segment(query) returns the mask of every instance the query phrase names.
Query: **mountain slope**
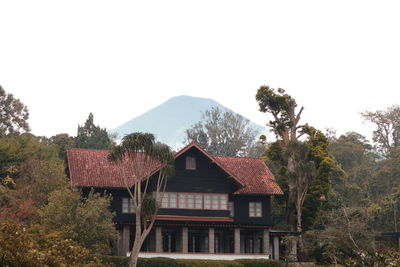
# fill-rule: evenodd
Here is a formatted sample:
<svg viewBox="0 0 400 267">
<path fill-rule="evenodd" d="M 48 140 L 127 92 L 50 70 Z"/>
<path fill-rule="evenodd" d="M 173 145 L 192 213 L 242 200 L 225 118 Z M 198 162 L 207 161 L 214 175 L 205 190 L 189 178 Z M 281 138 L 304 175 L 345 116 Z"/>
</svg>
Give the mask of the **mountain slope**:
<svg viewBox="0 0 400 267">
<path fill-rule="evenodd" d="M 165 143 L 175 149 L 182 147 L 185 137 L 185 130 L 189 128 L 194 124 L 200 120 L 204 111 L 213 107 L 217 107 L 223 110 L 229 110 L 228 108 L 211 99 L 186 96 L 177 96 L 170 99 L 156 107 L 110 131 L 112 133 L 117 133 L 119 137 L 123 137 L 125 135 L 134 132 L 148 132 L 153 133 L 158 141 Z M 254 123 L 250 124 L 260 131 L 264 130 L 264 127 Z"/>
</svg>

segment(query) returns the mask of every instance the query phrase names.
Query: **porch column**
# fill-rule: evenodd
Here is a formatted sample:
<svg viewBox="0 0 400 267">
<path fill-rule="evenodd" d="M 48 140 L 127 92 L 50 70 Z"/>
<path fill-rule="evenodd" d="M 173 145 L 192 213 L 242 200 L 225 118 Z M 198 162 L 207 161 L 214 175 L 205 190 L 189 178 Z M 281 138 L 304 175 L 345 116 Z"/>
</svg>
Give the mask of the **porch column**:
<svg viewBox="0 0 400 267">
<path fill-rule="evenodd" d="M 156 251 L 157 253 L 161 253 L 162 251 L 162 228 L 161 226 L 157 226 L 156 229 L 155 245 Z"/>
<path fill-rule="evenodd" d="M 269 229 L 264 229 L 263 232 L 263 254 L 269 255 L 270 252 L 269 249 L 270 240 Z"/>
<path fill-rule="evenodd" d="M 280 256 L 279 247 L 279 236 L 274 236 L 274 258 L 275 260 L 279 260 L 279 254 Z"/>
<path fill-rule="evenodd" d="M 188 229 L 187 227 L 183 227 L 182 230 L 182 253 L 188 253 Z"/>
<path fill-rule="evenodd" d="M 234 253 L 236 254 L 240 254 L 240 228 L 235 228 L 234 231 Z"/>
<path fill-rule="evenodd" d="M 214 245 L 215 243 L 214 238 L 215 240 L 215 233 L 214 228 L 209 228 L 209 253 L 215 253 Z"/>
<path fill-rule="evenodd" d="M 121 255 L 126 256 L 128 251 L 130 250 L 129 245 L 130 247 L 130 225 L 123 225 L 122 231 L 121 246 Z"/>
</svg>

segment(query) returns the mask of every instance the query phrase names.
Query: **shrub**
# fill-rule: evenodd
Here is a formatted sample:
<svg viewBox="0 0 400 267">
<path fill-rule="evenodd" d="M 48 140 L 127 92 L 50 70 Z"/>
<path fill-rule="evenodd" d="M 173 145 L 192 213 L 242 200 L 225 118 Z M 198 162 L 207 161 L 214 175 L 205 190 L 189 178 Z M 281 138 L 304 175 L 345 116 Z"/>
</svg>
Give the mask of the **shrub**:
<svg viewBox="0 0 400 267">
<path fill-rule="evenodd" d="M 100 255 L 96 255 L 97 258 L 100 259 L 103 264 L 111 264 L 116 267 L 127 267 L 129 262 L 129 257 L 122 256 L 118 256 Z"/>
<path fill-rule="evenodd" d="M 257 259 L 239 259 L 235 261 L 240 263 L 245 267 L 281 267 L 285 266 L 280 262 L 275 260 Z"/>
<path fill-rule="evenodd" d="M 179 265 L 179 267 L 242 267 L 244 266 L 240 263 L 235 261 L 221 260 L 205 260 L 185 259 L 178 259 L 177 261 Z"/>
<path fill-rule="evenodd" d="M 155 258 L 139 258 L 138 263 L 138 267 L 180 267 L 175 259 L 161 257 L 157 257 Z"/>
</svg>

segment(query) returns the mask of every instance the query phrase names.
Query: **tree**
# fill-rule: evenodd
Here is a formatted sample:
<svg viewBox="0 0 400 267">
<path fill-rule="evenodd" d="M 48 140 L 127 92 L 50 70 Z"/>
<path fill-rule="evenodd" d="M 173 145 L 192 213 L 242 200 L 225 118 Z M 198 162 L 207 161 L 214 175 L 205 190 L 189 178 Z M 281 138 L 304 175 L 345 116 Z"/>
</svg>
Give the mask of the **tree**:
<svg viewBox="0 0 400 267">
<path fill-rule="evenodd" d="M 193 125 L 191 128 L 186 130 L 186 142 L 196 141 L 209 152 L 214 155 L 233 156 L 244 156 L 255 141 L 255 139 L 257 132 L 254 128 L 250 126 L 250 121 L 242 116 L 231 111 L 221 111 L 217 106 L 208 110 L 203 113 L 202 120 Z"/>
<path fill-rule="evenodd" d="M 395 105 L 395 106 L 390 107 L 386 110 L 379 110 L 374 112 L 368 111 L 362 113 L 362 117 L 367 121 L 371 122 L 375 125 L 375 129 L 373 132 L 373 140 L 376 144 L 376 148 L 386 157 L 390 157 L 400 146 L 400 106 Z"/>
<path fill-rule="evenodd" d="M 331 186 L 331 179 L 332 173 L 335 168 L 335 161 L 329 154 L 327 149 L 329 142 L 325 135 L 311 126 L 299 124 L 304 107 L 301 107 L 299 111 L 296 111 L 297 105 L 296 101 L 281 88 L 276 90 L 267 86 L 261 86 L 258 90 L 256 96 L 261 112 L 272 114 L 273 119 L 267 124 L 275 134 L 277 141 L 270 144 L 265 154 L 268 160 L 274 162 L 277 170 L 277 180 L 283 188 L 287 199 L 286 205 L 289 224 L 293 230 L 300 232 L 304 229 L 304 218 L 301 213 L 305 212 L 307 219 L 307 228 L 312 226 L 321 209 L 321 205 L 319 199 L 328 192 Z M 301 136 L 307 136 L 306 140 L 302 142 Z"/>
<path fill-rule="evenodd" d="M 165 189 L 168 177 L 172 175 L 174 167 L 173 162 L 174 156 L 170 148 L 166 145 L 159 143 L 155 143 L 153 135 L 148 133 L 133 133 L 124 137 L 121 144 L 115 147 L 109 155 L 109 160 L 119 165 L 120 173 L 121 177 L 130 196 L 132 198 L 135 211 L 135 237 L 133 246 L 131 250 L 129 266 L 132 267 L 137 265 L 138 254 L 143 243 L 150 232 L 155 221 L 155 216 L 158 211 L 158 203 L 148 192 L 151 186 L 154 193 L 162 199 L 163 193 Z M 130 177 L 125 170 L 125 166 L 128 159 L 130 169 L 134 172 Z M 159 167 L 158 174 L 152 175 Z"/>
<path fill-rule="evenodd" d="M 0 85 L 0 135 L 14 134 L 18 134 L 22 132 L 29 132 L 30 128 L 27 121 L 29 118 L 29 113 L 27 108 L 20 100 L 16 98 L 10 93 L 6 93 L 4 89 Z"/>
<path fill-rule="evenodd" d="M 117 233 L 112 219 L 114 215 L 109 209 L 111 199 L 107 196 L 102 196 L 98 193 L 90 192 L 84 198 L 76 188 L 67 187 L 60 190 L 55 190 L 50 194 L 48 203 L 38 211 L 40 224 L 48 234 L 55 232 L 59 233 L 62 237 L 74 240 L 80 245 L 88 249 L 93 253 L 106 254 L 110 252 L 112 242 L 114 242 L 117 236 Z"/>
<path fill-rule="evenodd" d="M 77 135 L 75 138 L 75 147 L 79 148 L 98 149 L 109 149 L 113 146 L 113 142 L 107 132 L 106 128 L 102 128 L 99 126 L 94 124 L 94 118 L 92 113 L 90 113 L 87 120 L 85 122 L 84 126 L 78 126 L 78 130 Z"/>
<path fill-rule="evenodd" d="M 10 179 L 15 180 L 19 179 L 22 164 L 28 160 L 47 160 L 58 159 L 56 146 L 46 141 L 46 139 L 27 133 L 19 135 L 11 135 L 0 138 L 0 183 L 7 177 Z"/>
<path fill-rule="evenodd" d="M 66 153 L 67 149 L 75 146 L 75 141 L 73 137 L 68 135 L 67 133 L 62 133 L 64 134 L 58 134 L 54 136 L 51 137 L 50 140 L 52 143 L 58 146 L 59 154 L 60 159 L 65 160 L 66 158 Z"/>
<path fill-rule="evenodd" d="M 31 267 L 50 266 L 64 266 L 95 267 L 106 266 L 95 258 L 89 256 L 89 251 L 85 248 L 81 247 L 77 243 L 70 239 L 66 239 L 57 233 L 53 233 L 49 234 L 44 231 L 42 227 L 36 225 L 32 228 L 28 228 L 24 225 L 9 221 L 4 222 L 0 222 L 0 266 L 13 266 L 18 267 L 27 266 Z"/>
</svg>

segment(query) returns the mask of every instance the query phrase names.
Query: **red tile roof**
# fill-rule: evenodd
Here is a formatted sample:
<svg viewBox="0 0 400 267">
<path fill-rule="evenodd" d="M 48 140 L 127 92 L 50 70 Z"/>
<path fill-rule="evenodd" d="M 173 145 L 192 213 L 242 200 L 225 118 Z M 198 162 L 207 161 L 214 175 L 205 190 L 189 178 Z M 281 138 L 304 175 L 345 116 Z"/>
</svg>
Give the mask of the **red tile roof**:
<svg viewBox="0 0 400 267">
<path fill-rule="evenodd" d="M 262 159 L 252 158 L 233 157 L 219 156 L 214 156 L 215 160 L 216 158 L 224 168 L 231 170 L 240 181 L 244 184 L 244 186 L 234 193 L 236 194 L 283 194 L 281 189 L 275 180 L 274 176 Z"/>
<path fill-rule="evenodd" d="M 71 182 L 72 185 L 76 186 L 103 187 L 117 187 L 115 188 L 125 187 L 125 183 L 122 175 L 123 173 L 128 177 L 127 182 L 129 187 L 134 184 L 135 175 L 132 169 L 128 163 L 128 157 L 123 160 L 124 164 L 114 164 L 108 161 L 108 155 L 111 151 L 106 150 L 80 149 L 74 148 L 67 150 L 68 166 Z M 141 174 L 141 179 L 145 178 L 154 173 L 160 168 L 160 163 L 154 162 L 149 174 Z M 141 157 L 141 153 L 137 154 Z M 120 168 L 121 165 L 123 169 Z"/>
<path fill-rule="evenodd" d="M 261 159 L 236 157 L 216 156 L 211 155 L 199 145 L 193 142 L 188 145 L 175 154 L 175 158 L 177 158 L 189 149 L 195 147 L 205 154 L 211 161 L 215 163 L 231 178 L 238 182 L 240 187 L 234 194 L 283 194 L 273 175 L 269 169 Z M 110 163 L 107 158 L 109 151 L 103 150 L 75 149 L 68 149 L 67 154 L 70 177 L 72 185 L 86 187 L 116 187 L 120 188 L 125 186 L 118 165 Z M 126 164 L 123 164 L 125 173 L 130 177 L 134 176 L 131 168 L 129 168 L 128 159 L 125 159 Z M 154 163 L 151 173 L 155 173 L 160 167 L 160 163 Z M 130 178 L 129 185 L 133 185 L 134 179 Z M 148 176 L 143 175 L 143 178 Z"/>
</svg>

